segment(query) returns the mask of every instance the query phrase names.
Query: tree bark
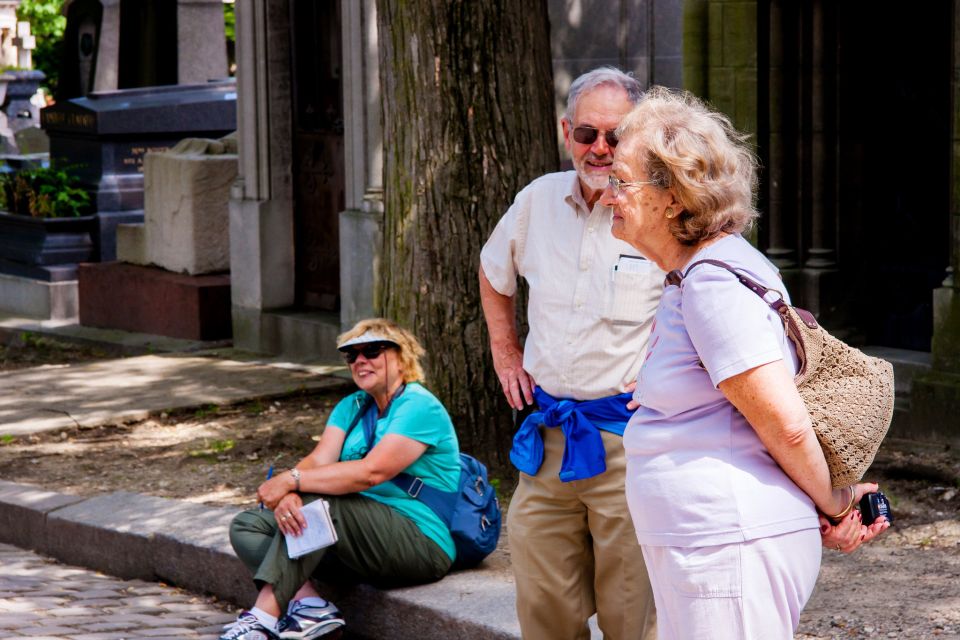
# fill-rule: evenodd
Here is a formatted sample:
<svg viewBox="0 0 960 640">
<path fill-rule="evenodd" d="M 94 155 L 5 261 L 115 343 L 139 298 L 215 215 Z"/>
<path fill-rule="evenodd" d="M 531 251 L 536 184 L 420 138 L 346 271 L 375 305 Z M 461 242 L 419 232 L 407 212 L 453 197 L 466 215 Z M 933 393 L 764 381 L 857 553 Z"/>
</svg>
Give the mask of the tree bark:
<svg viewBox="0 0 960 640">
<path fill-rule="evenodd" d="M 462 447 L 502 473 L 506 468 L 514 428 L 511 412 L 502 395 L 489 355 L 489 341 L 480 304 L 477 274 L 481 247 L 517 192 L 537 176 L 557 169 L 558 153 L 546 0 L 377 0 L 384 127 L 384 244 L 376 302 L 381 313 L 411 328 L 425 345 L 427 384 L 451 412 Z"/>
</svg>

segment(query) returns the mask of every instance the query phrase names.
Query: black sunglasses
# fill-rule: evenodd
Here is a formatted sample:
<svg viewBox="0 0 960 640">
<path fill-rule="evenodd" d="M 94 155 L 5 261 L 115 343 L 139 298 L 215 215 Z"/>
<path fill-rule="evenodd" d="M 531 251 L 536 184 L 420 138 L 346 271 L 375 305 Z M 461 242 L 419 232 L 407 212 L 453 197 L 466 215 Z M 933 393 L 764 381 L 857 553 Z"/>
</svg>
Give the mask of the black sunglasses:
<svg viewBox="0 0 960 640">
<path fill-rule="evenodd" d="M 576 142 L 583 144 L 593 144 L 596 140 L 599 134 L 600 130 L 592 127 L 583 126 L 574 128 L 573 133 L 573 137 Z M 615 148 L 619 142 L 614 131 L 608 130 L 604 132 L 605 141 L 610 148 Z"/>
<path fill-rule="evenodd" d="M 376 342 L 374 343 L 369 343 L 356 347 L 351 347 L 342 351 L 343 358 L 347 364 L 354 364 L 361 353 L 367 361 L 375 359 L 382 353 L 393 346 L 389 343 L 383 342 Z"/>
</svg>

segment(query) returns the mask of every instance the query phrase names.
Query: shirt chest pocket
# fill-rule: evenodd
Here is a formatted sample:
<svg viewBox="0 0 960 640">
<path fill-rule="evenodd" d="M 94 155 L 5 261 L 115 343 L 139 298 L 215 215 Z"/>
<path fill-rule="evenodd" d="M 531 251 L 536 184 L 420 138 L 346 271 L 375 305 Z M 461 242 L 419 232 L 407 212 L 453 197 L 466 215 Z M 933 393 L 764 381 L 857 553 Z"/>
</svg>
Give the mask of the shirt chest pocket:
<svg viewBox="0 0 960 640">
<path fill-rule="evenodd" d="M 621 257 L 607 291 L 604 318 L 617 324 L 641 324 L 650 320 L 657 306 L 662 288 L 662 273 L 652 262 L 642 259 Z"/>
</svg>

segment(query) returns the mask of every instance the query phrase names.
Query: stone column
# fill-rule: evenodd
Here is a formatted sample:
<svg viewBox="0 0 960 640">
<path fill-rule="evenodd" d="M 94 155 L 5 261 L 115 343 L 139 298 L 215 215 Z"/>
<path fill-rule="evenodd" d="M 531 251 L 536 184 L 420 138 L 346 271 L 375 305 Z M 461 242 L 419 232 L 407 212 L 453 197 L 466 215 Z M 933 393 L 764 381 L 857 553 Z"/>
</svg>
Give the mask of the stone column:
<svg viewBox="0 0 960 640">
<path fill-rule="evenodd" d="M 769 159 L 767 169 L 768 198 L 767 225 L 769 231 L 767 256 L 779 269 L 791 269 L 797 266 L 794 234 L 789 233 L 790 225 L 795 223 L 784 205 L 784 147 L 783 116 L 781 111 L 784 89 L 784 39 L 785 33 L 780 0 L 771 0 L 769 10 L 769 70 L 768 74 L 769 96 L 768 105 L 769 131 Z"/>
<path fill-rule="evenodd" d="M 360 319 L 374 315 L 374 305 L 377 283 L 376 276 L 382 245 L 383 207 L 383 158 L 378 60 L 376 9 L 375 0 L 342 3 L 343 36 L 346 191 L 346 210 L 340 213 L 339 230 L 340 257 L 341 327 L 347 329 Z"/>
<path fill-rule="evenodd" d="M 842 326 L 844 320 L 836 301 L 842 296 L 840 274 L 837 267 L 836 235 L 836 157 L 837 151 L 835 131 L 836 117 L 835 99 L 837 82 L 836 63 L 834 58 L 836 25 L 827 16 L 826 0 L 813 0 L 806 11 L 809 27 L 803 31 L 809 50 L 810 62 L 809 93 L 804 102 L 809 110 L 809 126 L 804 146 L 810 150 L 805 160 L 809 174 L 809 207 L 810 233 L 805 248 L 802 276 L 802 289 L 799 301 L 827 326 Z"/>
<path fill-rule="evenodd" d="M 910 426 L 912 435 L 956 443 L 960 442 L 960 422 L 957 418 L 960 413 L 960 275 L 960 181 L 960 0 L 954 0 L 953 55 L 951 81 L 953 98 L 951 182 L 950 212 L 951 258 L 947 277 L 940 288 L 933 290 L 933 303 L 932 369 L 913 380 L 911 395 Z"/>
<path fill-rule="evenodd" d="M 289 14 L 286 0 L 236 0 L 239 176 L 232 189 L 230 205 L 230 256 L 234 343 L 240 348 L 263 352 L 270 351 L 273 336 L 265 335 L 261 318 L 263 310 L 292 306 L 294 299 L 294 239 L 292 181 L 292 133 Z"/>
<path fill-rule="evenodd" d="M 836 150 L 830 139 L 827 129 L 828 120 L 835 116 L 832 107 L 832 88 L 835 83 L 835 71 L 828 59 L 827 44 L 830 38 L 825 27 L 823 4 L 821 0 L 814 0 L 812 14 L 812 55 L 811 100 L 811 242 L 805 266 L 812 269 L 830 269 L 836 266 L 833 244 L 835 240 L 833 203 L 835 199 L 832 187 L 835 183 L 835 176 L 831 170 Z"/>
<path fill-rule="evenodd" d="M 178 66 L 178 83 L 184 84 L 204 83 L 212 79 L 220 79 L 228 76 L 223 4 L 222 0 L 178 0 L 177 10 Z"/>
</svg>

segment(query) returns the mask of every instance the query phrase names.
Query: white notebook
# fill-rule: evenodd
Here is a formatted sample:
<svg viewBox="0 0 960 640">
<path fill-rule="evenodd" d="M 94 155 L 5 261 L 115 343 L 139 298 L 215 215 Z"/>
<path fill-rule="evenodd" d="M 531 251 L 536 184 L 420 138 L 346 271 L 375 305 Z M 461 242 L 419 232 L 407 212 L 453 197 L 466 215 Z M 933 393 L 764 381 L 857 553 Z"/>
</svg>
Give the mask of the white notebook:
<svg viewBox="0 0 960 640">
<path fill-rule="evenodd" d="M 337 542 L 338 537 L 329 512 L 329 504 L 326 500 L 318 499 L 304 506 L 301 511 L 307 522 L 306 526 L 302 531 L 300 536 L 285 535 L 288 555 L 292 560 L 314 551 L 329 546 Z"/>
</svg>

